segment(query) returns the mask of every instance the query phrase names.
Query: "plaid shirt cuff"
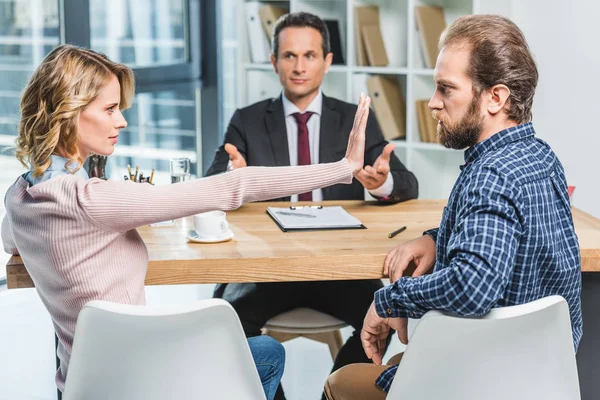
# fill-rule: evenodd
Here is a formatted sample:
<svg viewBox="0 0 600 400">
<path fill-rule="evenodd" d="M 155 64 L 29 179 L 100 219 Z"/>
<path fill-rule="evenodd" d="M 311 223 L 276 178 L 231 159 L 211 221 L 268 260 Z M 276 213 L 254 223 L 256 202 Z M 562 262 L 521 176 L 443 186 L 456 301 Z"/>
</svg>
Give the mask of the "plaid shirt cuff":
<svg viewBox="0 0 600 400">
<path fill-rule="evenodd" d="M 423 235 L 427 235 L 431 236 L 435 243 L 436 242 L 437 244 L 437 239 L 439 228 L 435 228 L 423 232 Z"/>
<path fill-rule="evenodd" d="M 376 291 L 374 295 L 374 299 L 375 307 L 377 314 L 382 318 L 408 318 L 409 316 L 407 311 L 399 309 L 394 303 L 392 291 L 395 284 L 391 284 Z"/>
<path fill-rule="evenodd" d="M 377 378 L 376 383 L 381 389 L 387 393 L 389 391 L 398 367 L 399 366 L 395 365 L 387 369 Z"/>
<path fill-rule="evenodd" d="M 417 319 L 422 317 L 427 311 L 414 302 L 409 293 L 412 293 L 412 296 L 419 296 L 419 285 L 421 280 L 428 276 L 415 278 L 409 277 L 403 277 L 394 283 L 382 288 L 375 292 L 374 297 L 375 308 L 378 315 L 382 318 L 410 318 Z"/>
</svg>

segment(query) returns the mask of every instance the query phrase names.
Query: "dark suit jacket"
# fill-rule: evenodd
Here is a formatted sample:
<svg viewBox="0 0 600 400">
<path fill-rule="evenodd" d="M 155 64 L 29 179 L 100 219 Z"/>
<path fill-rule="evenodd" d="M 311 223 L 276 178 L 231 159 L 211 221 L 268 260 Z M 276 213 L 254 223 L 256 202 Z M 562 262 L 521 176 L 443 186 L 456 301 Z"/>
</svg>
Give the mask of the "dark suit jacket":
<svg viewBox="0 0 600 400">
<path fill-rule="evenodd" d="M 224 139 L 224 144 L 229 143 L 235 145 L 247 162 L 248 166 L 290 166 L 286 126 L 282 100 L 278 98 L 262 101 L 236 111 L 231 120 Z M 349 135 L 352 127 L 357 106 L 328 97 L 323 96 L 320 133 L 319 163 L 337 162 L 345 156 Z M 416 198 L 418 194 L 418 184 L 414 175 L 408 171 L 396 156 L 392 153 L 390 165 L 394 183 L 393 192 L 387 201 L 398 202 Z M 387 143 L 372 112 L 370 112 L 366 130 L 365 165 L 372 165 L 379 156 Z M 351 185 L 336 185 L 324 188 L 322 190 L 324 200 L 364 200 L 364 187 L 354 178 Z M 229 157 L 222 145 L 217 151 L 212 164 L 206 174 L 208 176 L 226 171 Z M 279 199 L 289 201 L 289 198 Z"/>
</svg>

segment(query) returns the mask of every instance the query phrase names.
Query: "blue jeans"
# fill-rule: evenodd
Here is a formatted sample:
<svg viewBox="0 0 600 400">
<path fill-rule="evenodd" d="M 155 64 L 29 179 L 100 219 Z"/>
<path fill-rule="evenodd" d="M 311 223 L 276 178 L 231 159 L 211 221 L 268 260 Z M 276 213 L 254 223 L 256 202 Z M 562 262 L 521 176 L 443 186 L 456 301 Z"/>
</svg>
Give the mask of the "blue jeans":
<svg viewBox="0 0 600 400">
<path fill-rule="evenodd" d="M 284 371 L 285 359 L 285 351 L 282 345 L 274 339 L 265 335 L 248 338 L 248 342 L 251 352 L 253 358 L 259 374 L 267 400 L 272 400 L 274 396 Z"/>
</svg>

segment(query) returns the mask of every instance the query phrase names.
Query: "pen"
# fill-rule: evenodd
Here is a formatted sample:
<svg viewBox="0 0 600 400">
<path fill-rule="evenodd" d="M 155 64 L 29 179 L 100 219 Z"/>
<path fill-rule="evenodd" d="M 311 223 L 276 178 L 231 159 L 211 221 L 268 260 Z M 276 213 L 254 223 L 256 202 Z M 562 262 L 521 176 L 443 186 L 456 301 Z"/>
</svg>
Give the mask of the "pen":
<svg viewBox="0 0 600 400">
<path fill-rule="evenodd" d="M 153 181 L 155 170 L 153 167 L 152 170 L 149 182 L 151 184 L 153 184 Z"/>
<path fill-rule="evenodd" d="M 406 226 L 404 226 L 394 231 L 388 235 L 388 238 L 392 238 L 396 236 L 398 234 L 406 230 Z"/>
<path fill-rule="evenodd" d="M 316 216 L 315 215 L 299 213 L 295 213 L 282 211 L 278 211 L 277 214 L 285 215 L 290 216 L 295 216 L 307 218 L 316 218 Z"/>
</svg>

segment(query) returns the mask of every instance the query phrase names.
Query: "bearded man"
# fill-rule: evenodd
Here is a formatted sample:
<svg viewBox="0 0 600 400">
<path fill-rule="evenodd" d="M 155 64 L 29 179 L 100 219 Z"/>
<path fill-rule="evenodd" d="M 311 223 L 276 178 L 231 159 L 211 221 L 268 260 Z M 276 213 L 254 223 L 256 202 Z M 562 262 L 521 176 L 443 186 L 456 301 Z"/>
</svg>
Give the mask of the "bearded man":
<svg viewBox="0 0 600 400">
<path fill-rule="evenodd" d="M 434 74 L 436 89 L 429 103 L 433 116 L 439 121 L 437 132 L 440 143 L 448 148 L 465 149 L 465 163 L 451 193 L 439 227 L 425 232 L 422 237 L 400 245 L 390 251 L 384 262 L 384 271 L 389 274 L 391 284 L 377 291 L 364 321 L 361 337 L 366 354 L 374 363 L 349 365 L 332 374 L 324 387 L 329 400 L 384 399 L 398 367 L 381 365 L 387 334 L 394 328 L 403 343 L 408 343 L 407 318 L 419 318 L 432 309 L 466 317 L 484 316 L 493 308 L 523 304 L 546 296 L 559 295 L 566 299 L 569 306 L 574 347 L 576 351 L 582 334 L 580 251 L 574 229 L 563 167 L 549 146 L 535 137 L 531 109 L 538 78 L 537 68 L 523 34 L 515 24 L 505 17 L 488 15 L 473 15 L 459 18 L 440 37 L 439 53 Z M 402 276 L 409 263 L 417 267 L 412 276 Z M 395 357 L 395 363 L 401 362 L 401 357 Z"/>
</svg>

